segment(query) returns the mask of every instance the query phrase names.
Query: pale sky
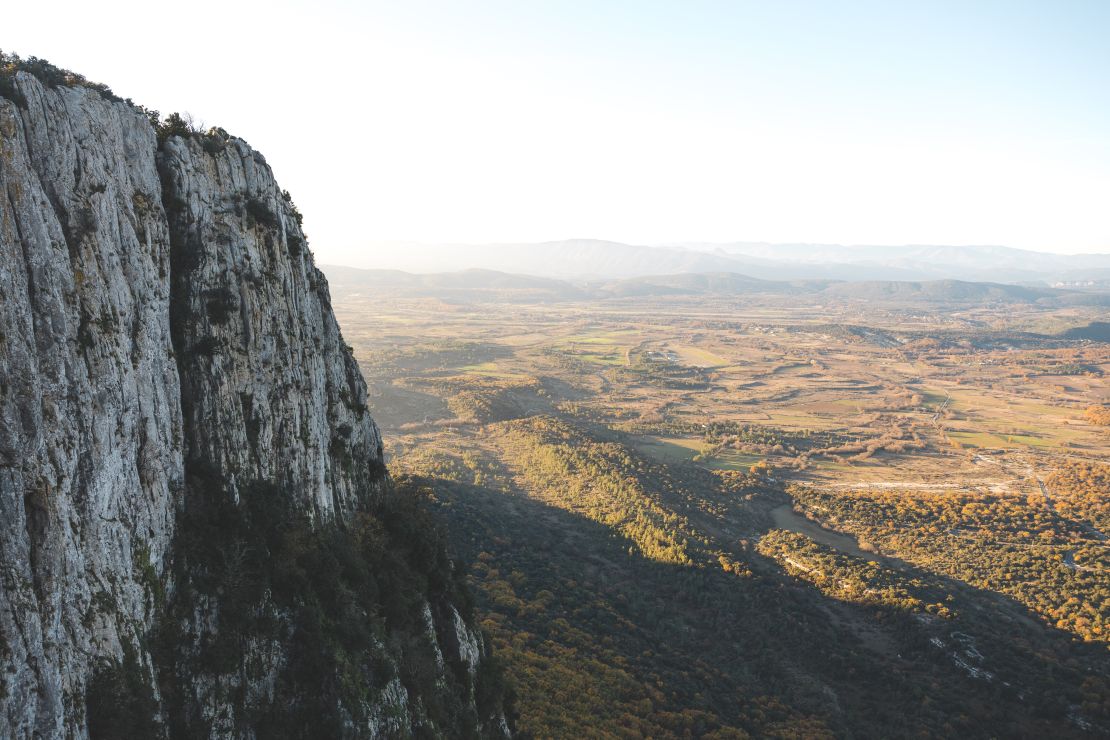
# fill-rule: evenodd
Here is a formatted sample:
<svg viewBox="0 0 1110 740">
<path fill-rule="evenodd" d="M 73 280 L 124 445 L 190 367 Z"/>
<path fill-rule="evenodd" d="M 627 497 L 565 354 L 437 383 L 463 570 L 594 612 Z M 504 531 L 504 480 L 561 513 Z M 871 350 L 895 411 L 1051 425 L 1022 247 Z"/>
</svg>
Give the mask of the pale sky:
<svg viewBox="0 0 1110 740">
<path fill-rule="evenodd" d="M 720 0 L 446 0 L 154 3 L 136 0 L 8 2 L 0 29 L 0 49 L 50 59 L 163 113 L 178 110 L 243 137 L 263 153 L 302 211 L 319 262 L 357 264 L 375 241 L 519 242 L 581 237 L 639 243 L 752 241 L 863 244 L 996 244 L 1058 252 L 1110 251 L 1110 1 L 815 2 Z"/>
</svg>

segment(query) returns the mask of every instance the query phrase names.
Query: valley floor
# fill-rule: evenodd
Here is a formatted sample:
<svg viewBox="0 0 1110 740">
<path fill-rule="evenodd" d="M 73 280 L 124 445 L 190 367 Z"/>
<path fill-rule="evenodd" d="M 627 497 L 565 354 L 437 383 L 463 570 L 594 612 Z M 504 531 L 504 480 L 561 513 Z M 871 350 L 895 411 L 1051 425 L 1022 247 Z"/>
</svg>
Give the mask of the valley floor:
<svg viewBox="0 0 1110 740">
<path fill-rule="evenodd" d="M 1098 318 L 1084 308 L 918 306 L 849 302 L 814 307 L 748 299 L 633 299 L 543 304 L 445 302 L 339 293 L 334 307 L 371 387 L 371 410 L 386 436 L 391 470 L 425 489 L 449 521 L 455 548 L 469 567 L 479 615 L 515 685 L 521 729 L 536 736 L 691 737 L 1063 736 L 1110 732 L 1110 435 L 1085 409 L 1109 402 L 1110 344 L 1054 339 L 1048 334 Z"/>
</svg>

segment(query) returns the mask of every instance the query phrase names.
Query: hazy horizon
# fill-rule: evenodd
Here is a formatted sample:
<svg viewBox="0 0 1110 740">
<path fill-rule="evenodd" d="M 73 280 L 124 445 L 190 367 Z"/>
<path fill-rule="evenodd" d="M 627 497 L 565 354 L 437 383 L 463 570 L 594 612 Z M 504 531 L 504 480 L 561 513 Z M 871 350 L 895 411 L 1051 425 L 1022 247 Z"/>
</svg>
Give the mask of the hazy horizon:
<svg viewBox="0 0 1110 740">
<path fill-rule="evenodd" d="M 687 274 L 731 274 L 760 279 L 781 280 L 913 281 L 954 280 L 1018 284 L 1110 284 L 1110 254 L 1097 253 L 1069 255 L 1016 249 L 1002 246 L 885 245 L 773 244 L 750 242 L 678 244 L 654 246 L 585 239 L 542 242 L 473 244 L 443 243 L 379 242 L 344 262 L 320 258 L 319 265 L 422 274 L 453 273 L 470 270 L 488 270 L 515 275 L 582 281 Z"/>
<path fill-rule="evenodd" d="M 286 2 L 194 3 L 188 12 L 126 0 L 91 5 L 68 1 L 8 8 L 3 50 L 42 57 L 111 86 L 117 93 L 165 113 L 185 110 L 205 125 L 220 125 L 262 151 L 303 212 L 312 247 L 323 262 L 352 263 L 376 241 L 515 243 L 557 240 L 570 233 L 625 243 L 728 242 L 875 244 L 993 244 L 1058 253 L 1110 253 L 1110 222 L 1104 215 L 1110 175 L 1110 48 L 1102 42 L 1110 7 L 1096 2 L 994 3 L 751 3 L 495 2 L 320 2 L 310 10 Z"/>
<path fill-rule="evenodd" d="M 933 248 L 956 248 L 983 249 L 998 248 L 1058 255 L 1062 257 L 1088 255 L 1110 255 L 1110 244 L 1103 250 L 1083 250 L 1074 252 L 988 243 L 844 243 L 818 240 L 810 241 L 772 241 L 741 238 L 711 241 L 694 240 L 642 241 L 632 241 L 573 235 L 548 239 L 526 240 L 483 241 L 398 239 L 382 239 L 365 242 L 368 248 L 391 245 L 435 248 L 447 246 L 455 247 L 478 246 L 520 246 L 574 242 L 607 242 L 615 244 L 656 248 L 672 248 L 698 250 L 735 245 L 764 245 L 772 247 L 809 246 L 834 247 L 848 250 L 886 248 L 896 249 Z"/>
</svg>

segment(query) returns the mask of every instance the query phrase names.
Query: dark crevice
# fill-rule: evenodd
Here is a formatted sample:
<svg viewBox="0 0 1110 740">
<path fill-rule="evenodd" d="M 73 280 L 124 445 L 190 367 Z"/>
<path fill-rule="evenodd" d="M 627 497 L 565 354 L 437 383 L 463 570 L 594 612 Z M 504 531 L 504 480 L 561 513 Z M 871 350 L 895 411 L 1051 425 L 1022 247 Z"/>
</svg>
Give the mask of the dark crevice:
<svg viewBox="0 0 1110 740">
<path fill-rule="evenodd" d="M 27 488 L 23 495 L 24 523 L 28 538 L 28 550 L 32 584 L 39 605 L 47 604 L 48 593 L 44 589 L 44 573 L 42 573 L 42 551 L 45 546 L 46 535 L 49 524 L 49 515 L 46 492 L 41 482 L 35 486 Z"/>
</svg>

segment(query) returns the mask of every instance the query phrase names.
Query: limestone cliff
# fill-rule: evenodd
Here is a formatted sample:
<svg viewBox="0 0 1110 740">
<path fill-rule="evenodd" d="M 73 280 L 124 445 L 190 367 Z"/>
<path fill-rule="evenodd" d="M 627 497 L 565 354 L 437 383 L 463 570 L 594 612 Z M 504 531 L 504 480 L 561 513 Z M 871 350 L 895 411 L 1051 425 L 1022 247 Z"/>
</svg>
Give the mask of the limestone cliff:
<svg viewBox="0 0 1110 740">
<path fill-rule="evenodd" d="M 147 112 L 61 70 L 0 57 L 0 658 L 0 736 L 17 738 L 111 736 L 374 736 L 507 734 L 495 672 L 466 609 L 466 596 L 433 525 L 405 492 L 394 491 L 384 467 L 380 435 L 366 408 L 365 385 L 331 312 L 326 281 L 313 264 L 295 209 L 259 153 L 220 130 L 201 134 L 155 126 Z"/>
</svg>

